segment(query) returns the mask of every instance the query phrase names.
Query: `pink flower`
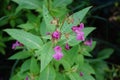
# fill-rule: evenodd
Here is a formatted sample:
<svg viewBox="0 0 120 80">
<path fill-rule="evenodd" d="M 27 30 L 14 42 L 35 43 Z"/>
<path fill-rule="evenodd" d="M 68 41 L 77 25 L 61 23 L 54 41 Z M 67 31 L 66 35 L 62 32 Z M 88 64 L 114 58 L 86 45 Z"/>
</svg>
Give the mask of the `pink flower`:
<svg viewBox="0 0 120 80">
<path fill-rule="evenodd" d="M 84 73 L 80 72 L 80 76 L 83 76 L 83 74 Z"/>
<path fill-rule="evenodd" d="M 69 43 L 66 43 L 65 48 L 67 50 L 71 49 L 69 48 L 71 47 L 67 44 Z"/>
<path fill-rule="evenodd" d="M 91 46 L 92 46 L 92 39 L 88 40 L 87 39 L 84 43 L 84 45 Z"/>
<path fill-rule="evenodd" d="M 78 26 L 73 26 L 72 29 L 73 32 L 78 33 L 78 32 L 83 30 L 84 28 L 84 24 L 82 23 Z"/>
<path fill-rule="evenodd" d="M 56 31 L 52 33 L 52 38 L 55 39 L 60 39 L 61 35 L 61 33 L 60 32 L 56 30 Z"/>
<path fill-rule="evenodd" d="M 55 54 L 53 54 L 53 58 L 57 60 L 60 60 L 63 56 L 62 50 L 60 46 L 57 46 L 54 48 Z"/>
<path fill-rule="evenodd" d="M 60 46 L 56 46 L 54 49 L 55 52 L 61 52 L 62 48 Z"/>
<path fill-rule="evenodd" d="M 23 46 L 23 44 L 17 41 L 16 42 L 12 44 L 12 49 L 14 49 L 18 46 Z"/>
<path fill-rule="evenodd" d="M 82 23 L 78 26 L 74 26 L 72 27 L 72 31 L 76 33 L 76 40 L 80 40 L 84 41 L 84 32 L 82 31 L 84 28 L 84 24 Z"/>
<path fill-rule="evenodd" d="M 29 80 L 28 76 L 26 76 L 25 80 Z"/>
<path fill-rule="evenodd" d="M 84 36 L 84 32 L 78 32 L 76 35 L 76 39 L 79 40 L 85 41 L 83 40 L 85 40 Z"/>
</svg>

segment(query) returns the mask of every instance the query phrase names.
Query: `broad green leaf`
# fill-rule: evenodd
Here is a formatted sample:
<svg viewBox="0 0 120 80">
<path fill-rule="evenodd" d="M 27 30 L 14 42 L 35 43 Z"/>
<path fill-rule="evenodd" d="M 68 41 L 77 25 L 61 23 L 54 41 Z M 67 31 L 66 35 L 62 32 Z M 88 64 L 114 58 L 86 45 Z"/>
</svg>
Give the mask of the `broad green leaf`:
<svg viewBox="0 0 120 80">
<path fill-rule="evenodd" d="M 43 17 L 45 21 L 47 30 L 49 32 L 53 32 L 54 31 L 56 26 L 55 25 L 51 23 L 53 19 L 48 10 L 44 5 L 43 8 Z"/>
<path fill-rule="evenodd" d="M 42 40 L 37 36 L 30 33 L 23 31 L 25 30 L 13 29 L 5 29 L 4 31 L 6 32 L 15 39 L 22 43 L 29 48 L 36 49 L 40 49 L 43 44 Z"/>
<path fill-rule="evenodd" d="M 91 74 L 95 74 L 95 72 L 93 68 L 92 68 L 90 64 L 86 63 L 85 63 L 79 67 L 79 70 L 85 74 L 90 75 Z"/>
<path fill-rule="evenodd" d="M 30 69 L 31 59 L 27 59 L 27 61 L 26 59 L 22 65 L 21 64 L 21 68 L 20 72 L 22 73 Z"/>
<path fill-rule="evenodd" d="M 9 17 L 8 16 L 4 16 L 0 18 L 0 27 L 3 26 L 8 23 L 9 19 Z"/>
<path fill-rule="evenodd" d="M 71 31 L 72 26 L 76 26 L 76 25 L 80 24 L 80 23 L 83 19 L 91 7 L 86 7 L 88 8 L 85 8 L 77 12 L 70 16 L 70 19 L 71 17 L 74 21 L 74 22 L 69 24 L 67 21 L 67 18 L 63 25 L 61 30 L 63 33 L 67 32 L 71 32 L 72 30 Z"/>
<path fill-rule="evenodd" d="M 58 62 L 62 64 L 65 70 L 67 70 L 71 68 L 71 66 L 69 62 L 65 59 L 62 59 Z"/>
<path fill-rule="evenodd" d="M 106 72 L 104 71 L 109 70 L 107 63 L 103 61 L 96 61 L 98 62 L 91 63 L 93 68 L 94 68 L 96 75 L 95 73 L 96 77 L 96 80 L 104 80 L 105 78 L 105 76 Z"/>
<path fill-rule="evenodd" d="M 56 75 L 56 76 L 55 80 L 70 80 L 66 75 L 58 72 Z"/>
<path fill-rule="evenodd" d="M 30 70 L 30 72 L 34 74 L 38 74 L 40 71 L 38 62 L 33 56 L 31 59 Z"/>
<path fill-rule="evenodd" d="M 26 51 L 21 51 L 11 56 L 9 59 L 24 59 L 30 57 L 32 54 L 30 52 Z"/>
<path fill-rule="evenodd" d="M 53 5 L 55 7 L 67 6 L 68 4 L 72 3 L 72 0 L 54 0 Z"/>
<path fill-rule="evenodd" d="M 20 7 L 28 9 L 36 9 L 40 8 L 42 3 L 41 2 L 43 1 L 37 0 L 11 0 L 17 3 L 17 5 L 18 3 Z"/>
<path fill-rule="evenodd" d="M 18 25 L 18 27 L 19 27 L 25 30 L 30 30 L 34 28 L 34 25 L 32 23 L 26 22 L 28 23 Z"/>
<path fill-rule="evenodd" d="M 109 48 L 105 49 L 99 52 L 98 54 L 98 58 L 101 59 L 106 59 L 110 57 L 114 50 L 112 48 Z"/>
<path fill-rule="evenodd" d="M 48 65 L 40 74 L 40 80 L 55 80 L 56 74 L 54 69 L 53 66 Z"/>
<path fill-rule="evenodd" d="M 84 50 L 82 52 L 83 55 L 92 57 L 92 56 L 88 51 Z"/>
<path fill-rule="evenodd" d="M 76 64 L 79 65 L 83 65 L 84 61 L 84 56 L 80 54 L 77 54 L 79 55 L 75 57 L 77 58 L 73 57 L 76 59 L 74 59 Z"/>
<path fill-rule="evenodd" d="M 83 74 L 82 78 L 83 76 L 83 80 L 97 80 L 95 79 L 90 75 Z"/>
<path fill-rule="evenodd" d="M 79 76 L 79 73 L 72 72 L 74 73 L 69 73 L 68 75 L 70 79 L 71 80 L 85 80 L 81 78 L 83 77 Z"/>
<path fill-rule="evenodd" d="M 41 59 L 41 72 L 45 69 L 48 64 L 49 64 L 53 57 L 52 56 L 54 52 L 52 47 L 52 43 L 51 42 L 47 42 L 49 43 L 46 43 L 43 47 L 41 51 L 41 57 L 40 55 Z"/>
<path fill-rule="evenodd" d="M 19 77 L 18 76 L 17 74 L 13 76 L 9 79 L 12 80 L 23 80 Z"/>
</svg>

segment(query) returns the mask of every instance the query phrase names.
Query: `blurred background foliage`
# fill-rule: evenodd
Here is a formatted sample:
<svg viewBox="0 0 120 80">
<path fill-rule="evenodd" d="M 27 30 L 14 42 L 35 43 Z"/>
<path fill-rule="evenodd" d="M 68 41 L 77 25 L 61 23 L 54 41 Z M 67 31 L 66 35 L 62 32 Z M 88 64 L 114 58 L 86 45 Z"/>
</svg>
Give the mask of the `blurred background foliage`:
<svg viewBox="0 0 120 80">
<path fill-rule="evenodd" d="M 91 65 L 92 65 L 96 66 L 94 67 L 97 72 L 98 76 L 96 76 L 97 80 L 103 80 L 103 75 L 105 76 L 105 80 L 120 80 L 120 0 L 62 0 L 64 3 L 63 2 L 61 6 L 60 0 L 48 0 L 48 3 L 47 0 L 46 0 L 46 4 L 53 17 L 58 17 L 56 18 L 62 17 L 61 20 L 63 20 L 63 17 L 67 16 L 84 8 L 88 6 L 93 6 L 89 13 L 88 14 L 85 18 L 83 22 L 86 24 L 84 25 L 96 27 L 96 30 L 89 36 L 92 37 L 94 41 L 95 40 L 97 41 L 97 45 L 95 49 L 92 52 L 93 55 L 95 59 L 93 60 L 95 61 L 91 61 Z M 14 63 L 14 61 L 7 60 L 9 59 L 7 58 L 15 53 L 11 48 L 13 42 L 14 42 L 8 35 L 3 32 L 4 29 L 9 28 L 23 28 L 25 29 L 23 24 L 27 23 L 26 24 L 26 26 L 36 25 L 33 23 L 40 23 L 35 21 L 41 21 L 41 15 L 37 14 L 42 12 L 43 11 L 39 8 L 42 7 L 43 1 L 44 0 L 36 0 L 41 2 L 42 3 L 35 2 L 36 5 L 29 5 L 29 6 L 21 2 L 21 0 L 0 0 L 0 31 L 0 66 L 0 80 L 8 80 L 10 76 L 12 67 Z M 97 57 L 101 56 L 103 55 L 106 57 L 100 58 L 103 60 L 96 60 Z M 109 70 L 108 68 L 107 69 L 105 67 L 107 67 L 106 63 L 109 65 Z M 33 10 L 35 8 L 38 7 L 38 8 L 39 9 Z M 67 15 L 65 14 L 69 12 L 69 14 Z M 31 26 L 29 30 L 33 28 Z M 110 55 L 104 55 L 108 53 Z M 112 55 L 113 50 L 114 48 L 114 52 Z M 102 69 L 106 69 L 106 70 L 100 70 Z M 32 3 L 32 0 L 28 0 L 31 1 Z"/>
</svg>

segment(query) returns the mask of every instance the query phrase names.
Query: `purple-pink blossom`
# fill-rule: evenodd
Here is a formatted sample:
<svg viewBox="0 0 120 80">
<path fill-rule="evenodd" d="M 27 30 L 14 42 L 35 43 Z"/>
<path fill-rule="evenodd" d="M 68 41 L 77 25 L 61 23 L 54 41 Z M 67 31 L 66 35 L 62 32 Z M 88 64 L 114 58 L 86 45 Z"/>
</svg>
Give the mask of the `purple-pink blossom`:
<svg viewBox="0 0 120 80">
<path fill-rule="evenodd" d="M 29 80 L 28 76 L 26 76 L 25 80 Z"/>
<path fill-rule="evenodd" d="M 68 43 L 66 43 L 65 48 L 67 51 L 68 49 L 69 51 L 70 47 Z"/>
<path fill-rule="evenodd" d="M 83 72 L 80 72 L 80 76 L 83 76 Z"/>
<path fill-rule="evenodd" d="M 55 54 L 53 54 L 53 58 L 57 60 L 59 60 L 63 57 L 62 48 L 59 46 L 57 46 L 54 48 Z"/>
<path fill-rule="evenodd" d="M 18 41 L 16 41 L 16 42 L 12 44 L 12 49 L 14 49 L 18 46 L 23 46 L 23 44 Z"/>
<path fill-rule="evenodd" d="M 78 26 L 73 26 L 72 28 L 73 32 L 77 33 L 78 32 L 83 30 L 84 28 L 84 24 L 82 23 Z"/>
<path fill-rule="evenodd" d="M 84 45 L 91 46 L 92 46 L 92 39 L 88 39 L 90 40 L 86 40 L 84 43 Z"/>
<path fill-rule="evenodd" d="M 52 38 L 55 39 L 60 39 L 61 35 L 61 33 L 60 32 L 56 30 L 56 31 L 52 33 Z"/>
<path fill-rule="evenodd" d="M 76 39 L 79 40 L 85 41 L 83 40 L 85 40 L 84 36 L 84 32 L 78 32 L 76 35 Z"/>
<path fill-rule="evenodd" d="M 76 40 L 80 40 L 84 41 L 84 32 L 82 31 L 84 28 L 84 24 L 82 23 L 78 26 L 74 26 L 72 27 L 72 31 L 76 33 Z"/>
</svg>

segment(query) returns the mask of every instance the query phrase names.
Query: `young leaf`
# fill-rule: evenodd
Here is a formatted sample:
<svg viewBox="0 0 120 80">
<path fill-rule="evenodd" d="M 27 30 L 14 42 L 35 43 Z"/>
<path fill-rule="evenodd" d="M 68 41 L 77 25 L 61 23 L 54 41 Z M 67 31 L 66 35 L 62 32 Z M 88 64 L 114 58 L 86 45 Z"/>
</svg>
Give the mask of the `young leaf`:
<svg viewBox="0 0 120 80">
<path fill-rule="evenodd" d="M 40 55 L 41 59 L 41 73 L 43 71 L 52 59 L 52 56 L 54 52 L 52 46 L 51 42 L 47 42 L 49 43 L 46 43 L 43 47 L 41 51 L 41 57 Z"/>
<path fill-rule="evenodd" d="M 83 29 L 84 34 L 85 38 L 94 30 L 96 29 L 93 27 L 87 27 Z"/>
<path fill-rule="evenodd" d="M 106 59 L 110 57 L 114 50 L 112 48 L 109 48 L 105 49 L 99 52 L 98 54 L 98 58 L 101 59 Z"/>
<path fill-rule="evenodd" d="M 51 23 L 53 19 L 48 10 L 44 5 L 43 7 L 43 17 L 45 21 L 47 30 L 49 32 L 53 32 L 55 29 L 55 25 Z"/>
<path fill-rule="evenodd" d="M 81 77 L 80 76 L 79 74 L 74 72 L 75 73 L 72 73 L 68 74 L 68 75 L 70 79 L 71 80 L 85 80 Z"/>
<path fill-rule="evenodd" d="M 25 60 L 21 67 L 20 73 L 21 72 L 22 73 L 30 69 L 30 67 L 31 59 L 26 59 L 28 60 Z"/>
<path fill-rule="evenodd" d="M 36 9 L 40 8 L 42 3 L 41 2 L 40 0 L 11 0 L 17 3 L 18 4 L 20 5 L 18 6 L 24 8 L 29 9 Z"/>
<path fill-rule="evenodd" d="M 40 70 L 39 67 L 39 65 L 37 61 L 33 56 L 31 59 L 30 70 L 30 72 L 34 74 L 38 74 Z"/>
<path fill-rule="evenodd" d="M 27 51 L 21 51 L 11 56 L 9 59 L 24 59 L 30 57 L 32 54 Z"/>
<path fill-rule="evenodd" d="M 72 2 L 72 0 L 54 0 L 53 5 L 55 7 L 57 7 L 66 6 Z"/>
<path fill-rule="evenodd" d="M 48 65 L 45 69 L 45 70 L 42 71 L 40 76 L 40 80 L 55 80 L 55 78 L 56 74 L 54 69 L 53 66 Z"/>
<path fill-rule="evenodd" d="M 10 35 L 15 39 L 22 43 L 29 48 L 36 49 L 40 49 L 43 44 L 42 40 L 37 36 L 30 33 L 26 32 L 22 30 L 16 29 L 5 29 L 4 31 L 8 33 Z"/>
</svg>

